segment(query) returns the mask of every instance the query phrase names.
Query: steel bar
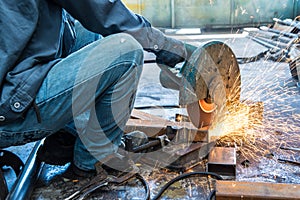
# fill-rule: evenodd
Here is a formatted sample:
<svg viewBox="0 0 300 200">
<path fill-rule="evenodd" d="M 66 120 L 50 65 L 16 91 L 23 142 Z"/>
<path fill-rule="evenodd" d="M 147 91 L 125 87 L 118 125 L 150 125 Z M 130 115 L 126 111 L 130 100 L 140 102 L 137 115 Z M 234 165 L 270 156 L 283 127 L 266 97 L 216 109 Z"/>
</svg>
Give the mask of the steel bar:
<svg viewBox="0 0 300 200">
<path fill-rule="evenodd" d="M 21 200 L 30 199 L 30 196 L 34 188 L 34 185 L 37 179 L 42 166 L 41 162 L 37 160 L 36 154 L 39 148 L 42 144 L 43 143 L 42 141 L 38 141 L 33 148 L 20 175 L 18 177 L 15 184 L 13 186 L 6 199 L 7 200 L 15 200 L 19 199 Z"/>
<path fill-rule="evenodd" d="M 276 160 L 278 160 L 278 161 L 292 164 L 300 166 L 300 162 L 292 160 L 285 159 L 281 158 L 280 158 Z"/>
<path fill-rule="evenodd" d="M 281 48 L 271 44 L 267 42 L 252 36 L 249 36 L 249 38 L 266 47 L 271 49 L 275 51 L 280 51 L 281 49 Z"/>
<path fill-rule="evenodd" d="M 270 40 L 272 40 L 274 42 L 281 42 L 285 44 L 290 43 L 290 42 L 295 40 L 295 38 L 292 38 L 288 37 L 275 33 L 265 31 L 258 29 L 255 31 L 248 31 L 250 36 L 264 38 Z"/>
<path fill-rule="evenodd" d="M 273 18 L 274 21 L 280 24 L 288 26 L 295 27 L 295 28 L 300 29 L 300 23 L 299 23 L 295 21 L 290 22 L 288 21 L 284 21 L 277 18 Z"/>
<path fill-rule="evenodd" d="M 298 38 L 298 35 L 296 34 L 286 32 L 277 30 L 275 29 L 269 28 L 265 26 L 261 26 L 260 29 L 264 31 L 268 31 L 273 33 L 277 33 L 277 34 L 292 38 Z"/>
<path fill-rule="evenodd" d="M 290 147 L 285 147 L 281 146 L 280 149 L 287 150 L 295 151 L 299 151 L 300 153 L 300 148 Z"/>
<path fill-rule="evenodd" d="M 227 181 L 222 181 L 216 180 L 216 200 L 235 199 L 253 200 L 272 199 L 281 199 L 279 200 L 299 199 L 300 195 L 300 189 L 298 184 L 289 184 L 277 183 L 255 182 L 249 182 Z"/>
<path fill-rule="evenodd" d="M 262 41 L 266 42 L 274 46 L 278 47 L 282 49 L 288 49 L 292 40 L 287 43 L 285 43 L 278 41 L 274 41 L 274 40 L 261 37 L 256 37 L 256 38 L 261 40 Z"/>
<path fill-rule="evenodd" d="M 132 151 L 135 153 L 141 152 L 141 151 L 149 149 L 149 148 L 157 146 L 161 144 L 162 143 L 158 140 L 155 140 L 151 141 L 147 143 L 142 145 L 135 148 L 134 147 Z"/>
</svg>

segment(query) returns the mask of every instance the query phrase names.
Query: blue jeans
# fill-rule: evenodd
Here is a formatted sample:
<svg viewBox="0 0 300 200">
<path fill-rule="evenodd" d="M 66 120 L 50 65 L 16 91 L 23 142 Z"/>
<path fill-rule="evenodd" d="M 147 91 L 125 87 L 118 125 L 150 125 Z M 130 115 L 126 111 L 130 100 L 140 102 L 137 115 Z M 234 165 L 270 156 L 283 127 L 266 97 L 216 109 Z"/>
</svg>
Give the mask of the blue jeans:
<svg viewBox="0 0 300 200">
<path fill-rule="evenodd" d="M 99 36 L 84 29 L 81 25 L 77 24 L 77 37 L 74 49 L 72 54 L 62 60 L 51 69 L 40 88 L 35 101 L 41 116 L 41 122 L 37 122 L 36 111 L 34 108 L 29 109 L 24 119 L 20 119 L 8 125 L 0 126 L 0 147 L 5 147 L 23 144 L 41 139 L 61 129 L 64 129 L 77 136 L 74 151 L 74 164 L 78 167 L 84 170 L 93 170 L 96 162 L 101 160 L 117 151 L 123 133 L 123 129 L 130 115 L 133 106 L 139 79 L 142 71 L 143 55 L 143 50 L 141 46 L 135 39 L 128 35 L 122 33 L 113 35 L 100 39 Z"/>
</svg>

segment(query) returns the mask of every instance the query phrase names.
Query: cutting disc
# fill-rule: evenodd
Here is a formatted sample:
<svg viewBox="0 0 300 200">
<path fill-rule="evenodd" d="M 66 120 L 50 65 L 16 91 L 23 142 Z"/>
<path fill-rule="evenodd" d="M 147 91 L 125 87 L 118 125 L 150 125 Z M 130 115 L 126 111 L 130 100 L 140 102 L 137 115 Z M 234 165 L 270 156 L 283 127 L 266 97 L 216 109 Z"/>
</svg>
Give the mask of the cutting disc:
<svg viewBox="0 0 300 200">
<path fill-rule="evenodd" d="M 218 116 L 226 110 L 226 105 L 240 100 L 241 80 L 239 67 L 235 56 L 231 48 L 221 41 L 210 41 L 205 43 L 204 43 L 194 51 L 188 62 L 185 63 L 181 70 L 182 78 L 182 82 L 180 90 L 180 97 L 179 104 L 187 106 L 187 110 L 191 121 L 196 127 L 200 128 L 208 126 L 218 119 Z M 204 109 L 203 104 L 207 104 L 209 109 Z"/>
</svg>

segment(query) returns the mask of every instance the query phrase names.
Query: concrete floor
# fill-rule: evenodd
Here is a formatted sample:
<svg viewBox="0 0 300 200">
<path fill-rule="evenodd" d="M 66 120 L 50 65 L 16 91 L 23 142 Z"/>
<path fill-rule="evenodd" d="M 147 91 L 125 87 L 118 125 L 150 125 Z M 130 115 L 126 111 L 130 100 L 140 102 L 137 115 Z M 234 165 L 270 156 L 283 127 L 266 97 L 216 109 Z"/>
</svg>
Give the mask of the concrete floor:
<svg viewBox="0 0 300 200">
<path fill-rule="evenodd" d="M 253 164 L 246 168 L 241 167 L 237 167 L 237 180 L 260 181 L 295 183 L 300 184 L 300 167 L 285 163 L 278 163 L 275 158 L 282 156 L 288 156 L 293 159 L 300 161 L 300 155 L 296 153 L 291 154 L 280 151 L 278 145 L 287 144 L 300 148 L 300 99 L 300 90 L 296 87 L 296 83 L 291 77 L 288 64 L 261 59 L 255 62 L 240 65 L 242 81 L 242 90 L 241 99 L 246 100 L 250 100 L 255 102 L 260 101 L 264 102 L 264 122 L 266 126 L 259 139 L 266 141 L 273 140 L 269 142 L 270 146 L 264 150 L 275 155 L 271 159 L 263 156 L 258 160 L 253 160 L 249 159 Z M 162 88 L 159 82 L 159 75 L 160 71 L 156 64 L 145 64 L 139 87 L 135 105 L 137 108 L 144 107 L 152 107 L 152 109 L 146 109 L 145 111 L 174 121 L 174 115 L 181 111 L 176 109 L 164 109 L 163 106 L 178 106 L 178 92 L 173 90 Z M 224 42 L 231 47 L 237 58 L 251 57 L 267 50 L 266 48 L 249 39 L 243 34 L 232 34 L 228 33 L 224 34 L 213 33 L 205 35 L 173 35 L 171 36 L 196 45 L 209 40 L 219 40 Z M 8 148 L 17 154 L 25 161 L 33 145 L 32 143 L 24 146 Z M 55 192 L 43 190 L 36 190 L 32 199 L 56 199 Z M 165 197 L 165 199 L 200 199 L 201 194 L 189 195 L 182 194 L 175 198 Z M 48 169 L 48 176 L 57 170 L 54 166 Z M 247 158 L 238 156 L 238 162 L 241 162 Z M 274 143 L 274 139 L 272 133 L 279 139 Z M 152 58 L 147 53 L 146 58 Z M 12 179 L 7 181 L 12 185 Z M 274 133 L 284 133 L 280 135 Z M 48 197 L 52 194 L 53 198 Z"/>
</svg>

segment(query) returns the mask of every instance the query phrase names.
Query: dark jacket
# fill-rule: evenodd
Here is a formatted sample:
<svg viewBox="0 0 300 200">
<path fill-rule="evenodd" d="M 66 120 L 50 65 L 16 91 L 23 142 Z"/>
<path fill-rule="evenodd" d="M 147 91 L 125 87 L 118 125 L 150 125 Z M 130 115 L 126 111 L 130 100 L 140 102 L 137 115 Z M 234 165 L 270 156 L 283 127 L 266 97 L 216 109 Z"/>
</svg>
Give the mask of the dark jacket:
<svg viewBox="0 0 300 200">
<path fill-rule="evenodd" d="M 83 26 L 91 31 L 98 33 L 104 36 L 121 32 L 126 32 L 134 36 L 141 44 L 145 50 L 157 52 L 164 46 L 166 39 L 161 32 L 151 27 L 150 23 L 142 17 L 133 13 L 126 8 L 120 0 L 18 0 L 0 0 L 0 7 L 0 87 L 1 91 L 0 104 L 0 123 L 7 123 L 23 116 L 26 110 L 32 106 L 33 101 L 43 80 L 52 66 L 59 62 L 71 47 L 72 43 L 64 41 L 72 41 L 74 36 L 71 32 L 67 33 L 70 29 L 66 29 L 66 23 L 64 9 L 76 19 L 80 21 Z M 179 50 L 184 54 L 184 49 Z"/>
</svg>

